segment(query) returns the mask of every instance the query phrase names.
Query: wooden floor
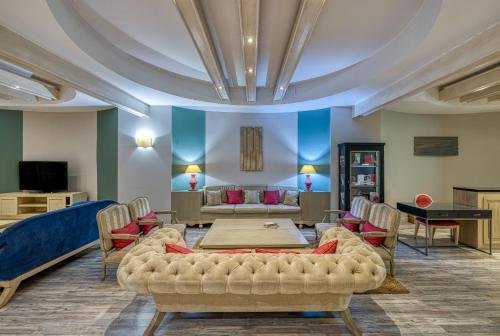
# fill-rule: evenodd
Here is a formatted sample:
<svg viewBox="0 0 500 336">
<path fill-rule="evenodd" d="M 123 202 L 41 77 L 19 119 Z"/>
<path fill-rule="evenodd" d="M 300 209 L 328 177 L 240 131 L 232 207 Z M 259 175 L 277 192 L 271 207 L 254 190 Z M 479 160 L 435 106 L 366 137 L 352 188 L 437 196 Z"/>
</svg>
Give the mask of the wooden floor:
<svg viewBox="0 0 500 336">
<path fill-rule="evenodd" d="M 500 253 L 492 257 L 483 253 L 466 248 L 443 248 L 432 251 L 430 256 L 426 257 L 400 244 L 397 252 L 396 277 L 405 284 L 411 293 L 407 295 L 355 295 L 350 307 L 354 318 L 365 335 L 500 335 Z M 5 307 L 0 310 L 0 335 L 141 335 L 152 317 L 155 308 L 152 301 L 148 296 L 140 296 L 120 290 L 112 272 L 104 282 L 100 282 L 100 252 L 96 249 L 51 268 L 23 282 L 13 300 Z M 265 313 L 254 314 L 224 313 L 206 313 L 202 314 L 177 314 L 171 322 L 161 324 L 156 335 L 206 336 L 255 335 L 265 336 L 278 335 L 294 336 L 303 335 L 319 336 L 349 334 L 340 318 L 326 313 Z M 188 243 L 191 244 L 207 230 L 188 229 Z M 305 228 L 304 233 L 309 240 L 314 239 L 314 230 Z M 409 226 L 403 230 L 412 230 Z"/>
</svg>

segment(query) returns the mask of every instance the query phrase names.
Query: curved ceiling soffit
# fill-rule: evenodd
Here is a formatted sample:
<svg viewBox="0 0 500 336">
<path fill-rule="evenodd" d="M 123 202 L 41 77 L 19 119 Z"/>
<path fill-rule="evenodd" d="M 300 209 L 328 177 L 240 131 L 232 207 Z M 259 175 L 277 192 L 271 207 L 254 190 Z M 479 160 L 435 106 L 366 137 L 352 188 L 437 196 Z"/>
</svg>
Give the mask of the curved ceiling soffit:
<svg viewBox="0 0 500 336">
<path fill-rule="evenodd" d="M 65 86 L 59 87 L 59 98 L 55 100 L 49 100 L 41 99 L 36 102 L 27 102 L 21 99 L 13 99 L 5 100 L 0 98 L 0 105 L 7 106 L 19 105 L 24 106 L 50 105 L 57 105 L 63 103 L 69 102 L 76 98 L 77 93 L 75 89 Z"/>
<path fill-rule="evenodd" d="M 92 28 L 107 41 L 112 41 L 113 44 L 124 52 L 139 59 L 143 59 L 146 62 L 164 69 L 178 69 L 174 73 L 193 78 L 206 81 L 210 80 L 209 75 L 205 72 L 185 64 L 181 63 L 174 59 L 147 46 L 125 33 L 113 24 L 104 18 L 92 8 L 88 6 L 82 1 L 72 2 L 73 7 L 84 20 L 88 22 L 92 22 Z"/>
<path fill-rule="evenodd" d="M 117 47 L 109 43 L 106 38 L 89 25 L 70 1 L 58 0 L 47 0 L 50 10 L 61 27 L 80 49 L 100 63 L 120 75 L 145 86 L 181 97 L 211 103 L 235 105 L 248 105 L 245 98 L 245 88 L 229 88 L 233 99 L 228 103 L 222 102 L 215 91 L 211 82 L 190 78 L 161 68 L 143 61 L 126 53 Z M 415 16 L 411 19 L 403 30 L 371 57 L 349 67 L 327 75 L 292 84 L 280 104 L 294 103 L 316 99 L 326 98 L 345 91 L 352 89 L 390 69 L 395 63 L 417 48 L 433 27 L 441 8 L 442 0 L 425 0 Z M 273 93 L 272 88 L 258 88 L 258 99 L 257 104 L 277 104 L 272 101 Z"/>
<path fill-rule="evenodd" d="M 77 12 L 70 1 L 60 0 L 47 0 L 47 3 L 55 19 L 68 36 L 81 50 L 101 64 L 116 73 L 128 79 L 151 88 L 184 98 L 216 103 L 222 103 L 210 82 L 187 77 L 169 71 L 145 62 L 133 56 L 123 52 L 122 50 L 111 44 L 91 27 Z"/>
</svg>

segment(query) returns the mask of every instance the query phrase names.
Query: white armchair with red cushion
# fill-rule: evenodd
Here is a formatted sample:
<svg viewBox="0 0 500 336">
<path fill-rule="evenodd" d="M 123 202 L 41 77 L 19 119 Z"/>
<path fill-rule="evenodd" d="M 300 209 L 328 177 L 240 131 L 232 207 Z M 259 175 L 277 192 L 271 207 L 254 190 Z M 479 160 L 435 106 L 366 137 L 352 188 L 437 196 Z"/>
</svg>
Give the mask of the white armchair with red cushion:
<svg viewBox="0 0 500 336">
<path fill-rule="evenodd" d="M 186 228 L 186 224 L 179 224 L 176 216 L 176 212 L 171 210 L 152 210 L 149 201 L 147 197 L 138 197 L 129 203 L 128 206 L 131 218 L 137 222 L 145 234 L 156 228 L 172 228 L 180 232 L 183 237 L 185 237 Z M 171 219 L 171 224 L 165 224 L 158 216 L 160 215 L 170 215 Z"/>
<path fill-rule="evenodd" d="M 364 197 L 358 196 L 353 198 L 350 211 L 338 210 L 325 210 L 325 215 L 323 218 L 322 223 L 317 223 L 315 226 L 316 234 L 316 238 L 320 239 L 324 233 L 331 228 L 336 227 L 340 227 L 342 226 L 352 232 L 359 232 L 359 226 L 367 220 L 371 205 L 371 202 Z M 327 223 L 326 220 L 329 220 L 332 214 L 340 217 L 336 219 L 336 223 Z"/>
</svg>

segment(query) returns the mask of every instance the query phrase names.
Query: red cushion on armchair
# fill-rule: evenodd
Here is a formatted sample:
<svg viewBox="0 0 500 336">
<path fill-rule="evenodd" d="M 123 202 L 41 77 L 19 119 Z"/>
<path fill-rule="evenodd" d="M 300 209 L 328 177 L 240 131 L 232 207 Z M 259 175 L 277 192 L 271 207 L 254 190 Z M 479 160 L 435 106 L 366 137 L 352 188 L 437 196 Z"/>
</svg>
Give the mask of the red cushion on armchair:
<svg viewBox="0 0 500 336">
<path fill-rule="evenodd" d="M 151 212 L 144 216 L 139 218 L 139 220 L 158 220 L 156 213 L 153 211 L 151 211 Z M 141 225 L 142 230 L 144 235 L 146 235 L 157 225 L 153 225 L 153 224 L 151 225 Z"/>
<path fill-rule="evenodd" d="M 342 223 L 343 226 L 347 229 L 352 232 L 359 232 L 359 224 L 351 223 Z M 343 218 L 350 219 L 359 219 L 356 217 L 349 212 L 345 214 Z"/>
<path fill-rule="evenodd" d="M 110 230 L 112 234 L 130 234 L 135 235 L 139 234 L 140 230 L 140 229 L 136 222 L 132 221 L 131 223 L 122 228 Z M 116 250 L 120 250 L 124 248 L 134 242 L 134 240 L 128 239 L 112 239 L 112 241 L 113 245 Z"/>
<path fill-rule="evenodd" d="M 380 228 L 372 224 L 367 221 L 362 225 L 361 232 L 387 232 L 387 230 L 382 228 Z M 384 241 L 386 237 L 365 237 L 365 241 L 369 242 L 372 245 L 376 247 L 380 246 Z"/>
</svg>

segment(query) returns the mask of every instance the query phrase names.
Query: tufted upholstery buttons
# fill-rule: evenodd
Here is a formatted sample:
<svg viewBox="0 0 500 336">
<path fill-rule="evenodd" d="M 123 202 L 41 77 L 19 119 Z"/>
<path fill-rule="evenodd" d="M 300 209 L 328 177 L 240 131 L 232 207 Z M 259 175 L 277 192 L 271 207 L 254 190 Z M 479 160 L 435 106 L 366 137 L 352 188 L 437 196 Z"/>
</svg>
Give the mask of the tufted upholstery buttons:
<svg viewBox="0 0 500 336">
<path fill-rule="evenodd" d="M 317 255 L 309 254 L 215 254 L 206 253 L 180 254 L 166 253 L 162 245 L 168 242 L 186 246 L 177 230 L 166 228 L 158 230 L 140 244 L 131 249 L 123 259 L 117 271 L 118 282 L 122 288 L 142 293 L 215 294 L 229 293 L 234 294 L 263 294 L 331 293 L 348 294 L 355 292 L 362 292 L 379 286 L 385 277 L 386 271 L 382 260 L 376 252 L 353 234 L 341 228 L 334 228 L 327 231 L 323 236 L 321 244 L 333 240 L 339 240 L 336 254 Z"/>
</svg>

